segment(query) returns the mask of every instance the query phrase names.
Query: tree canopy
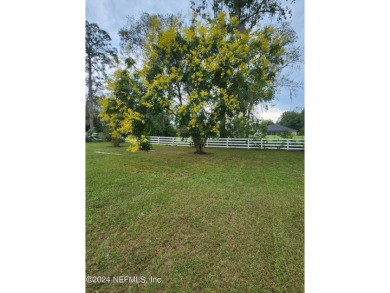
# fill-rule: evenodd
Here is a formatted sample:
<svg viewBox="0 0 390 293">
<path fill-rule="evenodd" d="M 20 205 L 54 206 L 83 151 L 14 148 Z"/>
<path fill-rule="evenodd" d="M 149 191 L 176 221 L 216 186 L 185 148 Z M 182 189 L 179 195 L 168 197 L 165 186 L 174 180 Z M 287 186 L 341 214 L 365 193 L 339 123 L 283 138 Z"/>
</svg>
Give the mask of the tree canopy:
<svg viewBox="0 0 390 293">
<path fill-rule="evenodd" d="M 220 13 L 216 19 L 209 21 L 205 21 L 193 19 L 191 25 L 184 25 L 177 19 L 167 28 L 162 28 L 157 18 L 153 19 L 147 39 L 145 50 L 145 63 L 141 73 L 142 80 L 146 87 L 146 93 L 141 102 L 149 107 L 159 104 L 170 113 L 178 118 L 181 129 L 181 136 L 190 136 L 193 140 L 198 154 L 202 153 L 204 145 L 208 138 L 214 136 L 218 133 L 218 127 L 221 120 L 219 116 L 222 107 L 234 115 L 247 115 L 240 111 L 246 101 L 245 97 L 249 93 L 254 104 L 273 99 L 276 88 L 276 79 L 281 67 L 291 58 L 286 52 L 285 48 L 290 36 L 282 34 L 271 26 L 267 26 L 260 30 L 243 33 L 237 29 L 237 18 L 228 18 L 225 13 Z"/>
<path fill-rule="evenodd" d="M 138 78 L 130 72 L 130 67 L 123 68 L 118 67 L 111 78 L 107 82 L 108 95 L 99 100 L 102 106 L 102 111 L 100 115 L 103 121 L 107 122 L 110 128 L 110 134 L 115 146 L 119 146 L 121 136 L 130 136 L 130 140 L 133 135 L 141 136 L 143 132 L 143 128 L 145 123 L 144 117 L 145 107 L 141 105 L 140 100 L 144 91 L 144 86 Z M 129 150 L 135 151 L 137 146 L 133 143 Z"/>
<path fill-rule="evenodd" d="M 165 15 L 161 14 L 151 14 L 144 11 L 139 18 L 140 19 L 136 19 L 132 16 L 128 16 L 126 25 L 121 28 L 118 33 L 120 40 L 120 44 L 122 49 L 128 54 L 129 54 L 144 50 L 149 30 L 152 24 L 152 20 L 157 19 L 161 25 L 169 26 L 173 21 L 174 15 L 169 14 Z"/>
<path fill-rule="evenodd" d="M 248 29 L 252 31 L 261 29 L 261 25 L 264 19 L 271 19 L 276 20 L 275 24 L 282 33 L 289 36 L 289 44 L 285 46 L 285 50 L 289 52 L 289 61 L 284 64 L 284 68 L 293 68 L 300 64 L 301 50 L 296 44 L 297 37 L 290 24 L 286 22 L 292 15 L 291 7 L 295 0 L 203 0 L 198 1 L 191 1 L 191 9 L 198 14 L 204 19 L 211 20 L 216 18 L 220 12 L 227 13 L 228 16 L 237 18 L 236 28 L 240 31 L 245 33 Z M 288 88 L 290 93 L 294 93 L 302 87 L 302 83 L 294 81 L 290 76 L 291 72 L 284 70 L 283 74 L 279 75 L 278 79 L 276 83 L 279 88 Z M 221 137 L 228 137 L 229 133 L 228 129 L 232 123 L 236 125 L 236 118 L 231 116 L 231 113 L 224 111 L 222 107 L 220 113 L 221 118 L 220 133 Z M 254 119 L 252 110 L 254 105 L 251 94 L 247 92 L 246 101 L 243 105 L 242 111 L 246 112 L 248 117 L 252 116 L 252 119 Z M 248 124 L 247 128 L 244 134 L 247 138 L 251 131 Z"/>
<path fill-rule="evenodd" d="M 148 135 L 174 135 L 176 134 L 170 122 L 170 118 L 168 114 L 164 112 L 160 104 L 155 104 L 149 107 L 142 103 L 142 98 L 145 94 L 146 89 L 139 76 L 139 72 L 133 68 L 134 63 L 131 58 L 127 58 L 122 66 L 118 64 L 117 68 L 111 77 L 107 81 L 107 87 L 108 95 L 98 100 L 102 107 L 102 110 L 99 116 L 107 123 L 110 129 L 110 135 L 115 147 L 119 145 L 121 138 L 128 137 L 131 144 L 129 151 L 136 151 L 142 142 L 146 142 Z"/>
<path fill-rule="evenodd" d="M 238 21 L 237 26 L 240 31 L 244 31 L 248 27 L 252 29 L 263 19 L 266 17 L 275 17 L 279 20 L 285 20 L 292 15 L 291 9 L 288 5 L 288 3 L 292 4 L 296 0 L 217 0 L 212 0 L 212 2 L 208 0 L 202 0 L 198 2 L 191 0 L 191 9 L 205 18 L 209 18 L 211 17 L 216 18 L 220 12 L 226 12 L 231 17 L 236 17 Z M 207 13 L 210 8 L 212 12 L 211 15 Z"/>
</svg>

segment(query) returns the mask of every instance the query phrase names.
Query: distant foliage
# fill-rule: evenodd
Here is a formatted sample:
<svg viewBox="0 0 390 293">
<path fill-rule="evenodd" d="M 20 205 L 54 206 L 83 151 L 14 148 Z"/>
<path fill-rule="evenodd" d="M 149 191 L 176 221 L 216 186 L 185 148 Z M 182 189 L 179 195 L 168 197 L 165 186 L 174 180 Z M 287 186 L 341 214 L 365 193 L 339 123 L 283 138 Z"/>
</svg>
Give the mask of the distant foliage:
<svg viewBox="0 0 390 293">
<path fill-rule="evenodd" d="M 257 137 L 262 135 L 259 133 L 263 133 L 265 128 L 265 136 L 267 131 L 266 124 L 264 129 L 264 124 L 261 120 L 254 116 L 249 116 L 249 117 L 242 115 L 238 115 L 238 117 L 234 117 L 230 119 L 226 119 L 226 128 L 225 137 L 234 137 L 238 138 L 247 137 Z"/>
<path fill-rule="evenodd" d="M 266 124 L 267 125 L 275 125 L 275 123 L 271 120 L 263 120 Z"/>
<path fill-rule="evenodd" d="M 284 112 L 280 118 L 278 124 L 294 129 L 298 130 L 299 133 L 302 134 L 304 133 L 304 110 L 300 113 L 293 111 L 288 111 Z"/>
<path fill-rule="evenodd" d="M 103 142 L 104 140 L 104 135 L 103 133 L 95 132 L 92 130 L 88 130 L 86 133 L 86 142 Z"/>
<path fill-rule="evenodd" d="M 267 121 L 263 121 L 260 125 L 259 127 L 259 131 L 261 138 L 265 138 L 267 135 L 267 130 L 268 132 L 267 126 L 267 124 L 268 126 Z"/>
<path fill-rule="evenodd" d="M 287 131 L 285 132 L 280 135 L 281 137 L 286 139 L 291 138 L 289 139 L 293 138 L 292 132 L 291 131 Z"/>
<path fill-rule="evenodd" d="M 155 105 L 154 109 L 148 109 L 148 110 L 144 117 L 145 121 L 145 134 L 148 136 L 166 136 L 171 137 L 176 136 L 177 131 L 175 126 L 172 122 L 172 115 L 168 114 L 169 113 L 164 112 L 162 107 L 158 105 Z"/>
</svg>

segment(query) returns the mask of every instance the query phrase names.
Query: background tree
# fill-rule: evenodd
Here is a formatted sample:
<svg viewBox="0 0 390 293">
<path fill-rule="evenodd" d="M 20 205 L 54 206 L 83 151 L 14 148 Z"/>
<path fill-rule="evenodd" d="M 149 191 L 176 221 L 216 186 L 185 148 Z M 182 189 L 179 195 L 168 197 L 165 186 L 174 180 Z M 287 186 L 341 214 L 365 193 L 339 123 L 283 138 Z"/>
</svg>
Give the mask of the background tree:
<svg viewBox="0 0 390 293">
<path fill-rule="evenodd" d="M 298 130 L 300 133 L 304 132 L 304 111 L 303 109 L 301 113 L 300 113 L 293 111 L 287 111 L 283 113 L 278 122 L 278 124 L 294 129 Z"/>
<path fill-rule="evenodd" d="M 265 138 L 267 136 L 268 130 L 268 125 L 270 125 L 266 122 L 268 121 L 263 121 L 259 124 L 258 129 L 258 133 L 259 133 L 261 138 Z"/>
<path fill-rule="evenodd" d="M 263 120 L 263 121 L 267 126 L 270 125 L 274 125 L 275 123 L 271 120 Z"/>
<path fill-rule="evenodd" d="M 305 110 L 303 109 L 300 114 L 301 116 L 301 123 L 302 127 L 299 129 L 298 129 L 300 133 L 304 135 L 305 131 L 305 129 L 304 131 L 305 127 L 304 124 L 305 126 L 304 120 L 305 122 Z"/>
<path fill-rule="evenodd" d="M 259 119 L 256 116 L 252 115 L 249 117 L 238 115 L 232 119 L 228 119 L 226 122 L 226 137 L 244 137 L 245 135 L 252 136 L 257 136 L 257 134 L 262 132 L 262 126 L 263 122 Z"/>
<path fill-rule="evenodd" d="M 103 82 L 106 77 L 106 67 L 112 63 L 117 57 L 117 50 L 110 45 L 111 39 L 107 32 L 99 28 L 97 24 L 86 21 L 85 60 L 86 78 L 86 82 L 88 89 L 87 103 L 89 123 L 90 130 L 94 128 L 94 102 L 96 99 L 97 93 L 104 88 Z"/>
<path fill-rule="evenodd" d="M 172 137 L 176 136 L 177 131 L 176 129 L 176 125 L 174 124 L 174 120 L 171 115 L 164 111 L 160 105 L 155 105 L 154 109 L 148 109 L 145 115 L 145 136 L 165 136 Z"/>
<path fill-rule="evenodd" d="M 247 92 L 251 92 L 253 105 L 265 100 L 270 100 L 274 97 L 276 76 L 286 57 L 284 49 L 290 36 L 280 34 L 269 26 L 257 31 L 248 33 L 241 33 L 237 28 L 237 19 L 228 19 L 222 12 L 217 18 L 208 22 L 193 19 L 190 26 L 183 26 L 179 19 L 175 19 L 174 23 L 166 29 L 161 29 L 158 19 L 153 19 L 145 48 L 145 63 L 141 75 L 146 87 L 146 94 L 143 100 L 144 104 L 151 107 L 155 104 L 159 104 L 169 113 L 178 118 L 182 136 L 187 136 L 191 137 L 196 148 L 196 153 L 203 153 L 203 148 L 208 138 L 216 135 L 221 119 L 219 115 L 221 106 L 234 115 L 246 116 L 245 123 L 249 121 L 247 114 L 241 111 L 245 96 Z"/>
<path fill-rule="evenodd" d="M 97 118 L 100 112 L 100 110 L 98 107 L 94 107 L 93 111 L 94 125 L 93 132 L 104 132 L 105 128 L 105 126 L 101 119 L 94 119 Z M 85 108 L 85 131 L 91 130 L 90 129 L 90 118 L 88 105 L 86 105 Z"/>
</svg>

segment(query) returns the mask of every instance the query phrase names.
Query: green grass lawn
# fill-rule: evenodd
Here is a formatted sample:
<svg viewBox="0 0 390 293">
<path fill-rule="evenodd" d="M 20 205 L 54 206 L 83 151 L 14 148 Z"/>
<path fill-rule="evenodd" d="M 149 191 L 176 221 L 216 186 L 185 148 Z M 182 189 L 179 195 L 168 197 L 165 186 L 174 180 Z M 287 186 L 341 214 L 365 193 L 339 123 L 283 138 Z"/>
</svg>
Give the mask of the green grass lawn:
<svg viewBox="0 0 390 293">
<path fill-rule="evenodd" d="M 205 148 L 207 155 L 195 155 L 192 147 L 154 146 L 153 151 L 130 153 L 126 151 L 127 144 L 115 149 L 108 143 L 86 143 L 86 276 L 152 276 L 161 278 L 161 283 L 132 284 L 108 283 L 86 283 L 87 292 L 290 292 L 304 292 L 304 152 L 292 151 Z M 96 153 L 97 152 L 115 153 L 120 155 Z"/>
</svg>

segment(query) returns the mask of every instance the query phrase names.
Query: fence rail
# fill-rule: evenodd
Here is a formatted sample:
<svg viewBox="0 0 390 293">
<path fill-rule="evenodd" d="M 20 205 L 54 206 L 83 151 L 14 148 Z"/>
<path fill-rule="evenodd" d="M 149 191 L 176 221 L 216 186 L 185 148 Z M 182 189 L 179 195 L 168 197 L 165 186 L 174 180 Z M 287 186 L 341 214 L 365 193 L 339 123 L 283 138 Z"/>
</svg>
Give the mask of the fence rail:
<svg viewBox="0 0 390 293">
<path fill-rule="evenodd" d="M 304 139 L 262 138 L 264 139 L 238 138 L 212 138 L 207 140 L 205 147 L 226 148 L 258 149 L 268 149 L 291 150 L 304 150 L 304 146 L 305 142 Z M 150 136 L 150 140 L 151 144 L 165 145 L 176 146 L 193 146 L 193 142 L 190 138 L 170 137 Z"/>
</svg>

